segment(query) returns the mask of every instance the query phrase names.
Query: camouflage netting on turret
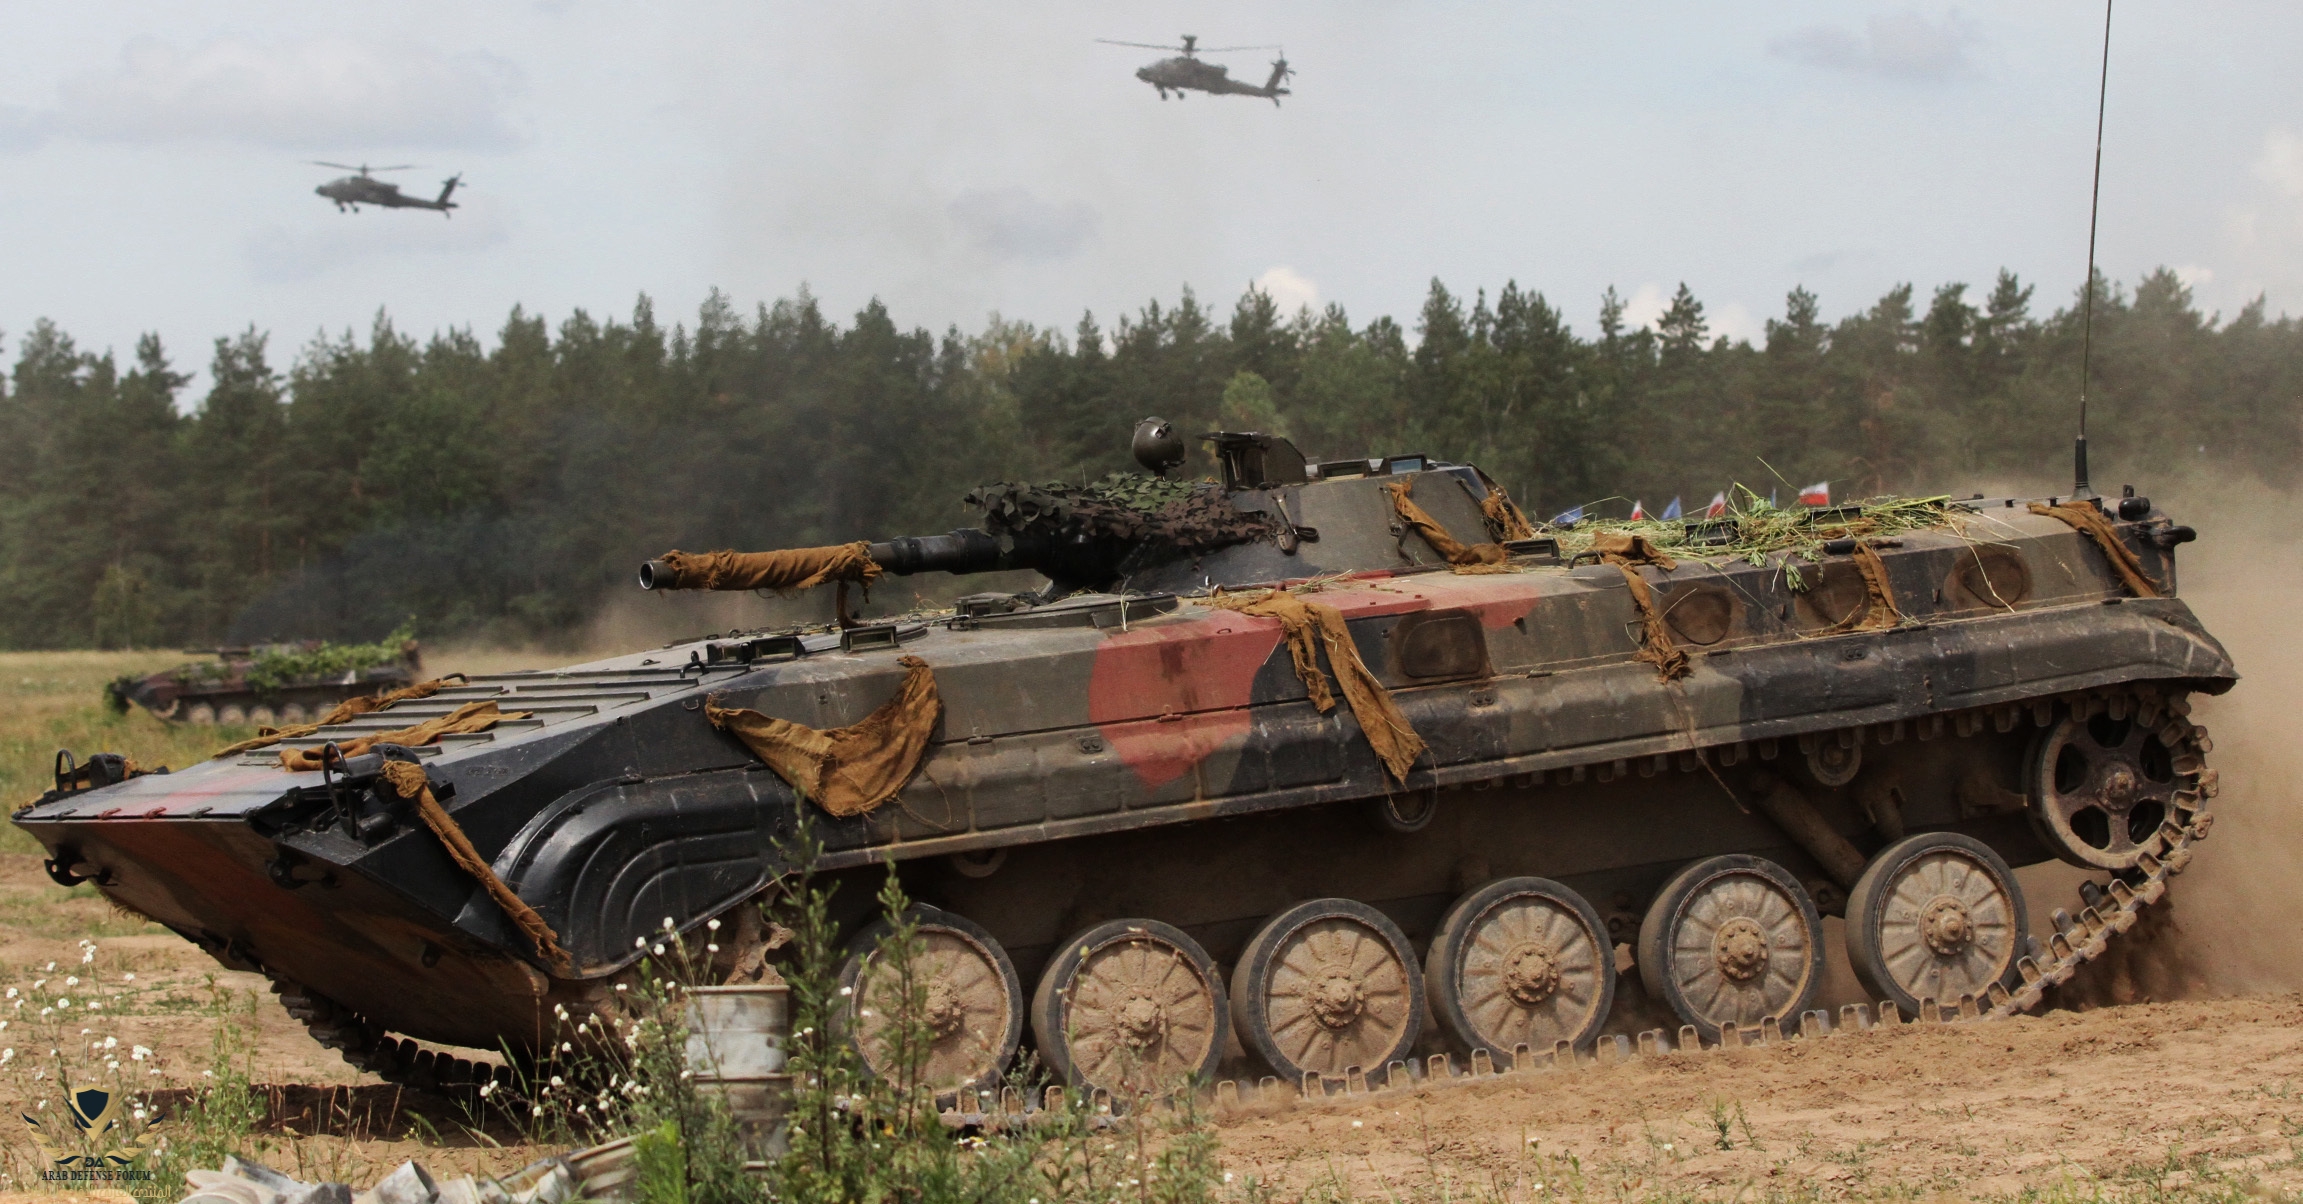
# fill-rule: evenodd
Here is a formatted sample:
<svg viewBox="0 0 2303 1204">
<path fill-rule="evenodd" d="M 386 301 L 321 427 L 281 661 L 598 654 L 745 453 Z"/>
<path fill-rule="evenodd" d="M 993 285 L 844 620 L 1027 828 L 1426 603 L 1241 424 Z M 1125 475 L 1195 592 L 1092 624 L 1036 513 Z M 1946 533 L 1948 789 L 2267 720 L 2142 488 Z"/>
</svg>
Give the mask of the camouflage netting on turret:
<svg viewBox="0 0 2303 1204">
<path fill-rule="evenodd" d="M 1273 531 L 1267 516 L 1239 512 L 1221 489 L 1209 483 L 1167 480 L 1134 473 L 1113 473 L 1091 484 L 998 482 L 968 492 L 964 502 L 985 511 L 983 528 L 991 534 L 1134 543 L 1129 568 L 1180 556 L 1197 555 L 1267 536 Z"/>
</svg>

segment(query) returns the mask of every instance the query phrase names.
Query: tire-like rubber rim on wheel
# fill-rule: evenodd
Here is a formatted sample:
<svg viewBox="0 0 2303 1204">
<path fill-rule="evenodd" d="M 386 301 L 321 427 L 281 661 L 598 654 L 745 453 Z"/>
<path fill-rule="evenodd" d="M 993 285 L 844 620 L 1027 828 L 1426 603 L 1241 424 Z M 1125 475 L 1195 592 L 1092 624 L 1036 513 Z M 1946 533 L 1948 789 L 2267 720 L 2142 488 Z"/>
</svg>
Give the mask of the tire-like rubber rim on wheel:
<svg viewBox="0 0 2303 1204">
<path fill-rule="evenodd" d="M 1909 1016 L 1920 1011 L 1921 997 L 1903 984 L 1889 960 L 1891 953 L 1910 965 L 1910 934 L 1902 926 L 1926 922 L 1924 916 L 1889 916 L 1887 912 L 1899 893 L 1891 889 L 1931 856 L 1942 855 L 1960 860 L 1990 876 L 1989 892 L 1974 891 L 1970 882 L 1949 893 L 1975 912 L 1971 919 L 1977 926 L 1998 931 L 2005 948 L 1999 972 L 1983 980 L 1960 984 L 1969 988 L 1937 1001 L 1947 1007 L 1957 1004 L 1959 993 L 1982 997 L 1991 981 L 2011 986 L 2017 977 L 2016 963 L 2022 956 L 2029 923 L 2021 888 L 2008 864 L 1994 851 L 1973 837 L 1951 832 L 1931 832 L 1910 836 L 1887 847 L 1873 858 L 1850 892 L 1847 914 L 1846 942 L 1853 971 L 1874 998 L 1893 1002 Z M 1977 905 L 1985 893 L 2002 896 L 1996 908 Z M 1885 930 L 1889 922 L 1898 925 L 1898 934 L 1889 937 Z M 2012 915 L 1988 915 L 2001 907 Z M 1886 944 L 1899 947 L 1883 953 Z"/>
<path fill-rule="evenodd" d="M 1791 958 L 1783 968 L 1792 971 L 1800 989 L 1768 1012 L 1778 1020 L 1795 1022 L 1799 1013 L 1807 1008 L 1819 986 L 1823 970 L 1823 933 L 1821 920 L 1812 900 L 1789 871 L 1769 860 L 1746 854 L 1728 854 L 1696 861 L 1670 880 L 1654 899 L 1641 925 L 1636 954 L 1642 980 L 1650 996 L 1663 1002 L 1709 1042 L 1718 1042 L 1723 1025 L 1709 1014 L 1698 1010 L 1682 991 L 1671 968 L 1670 954 L 1676 944 L 1676 929 L 1685 921 L 1684 908 L 1702 890 L 1734 875 L 1769 884 L 1793 909 L 1806 935 L 1808 948 L 1804 967 Z M 1757 1023 L 1766 1017 L 1737 1018 L 1737 1024 Z M 1767 973 L 1776 972 L 1772 953 Z"/>
<path fill-rule="evenodd" d="M 1183 963 L 1182 969 L 1202 986 L 1210 1009 L 1206 1019 L 1209 1035 L 1207 1052 L 1179 1076 L 1194 1084 L 1210 1079 L 1225 1053 L 1231 1017 L 1223 976 L 1211 957 L 1188 935 L 1167 923 L 1145 919 L 1121 919 L 1093 927 L 1069 938 L 1041 975 L 1031 1001 L 1030 1023 L 1041 1058 L 1051 1071 L 1076 1088 L 1115 1091 L 1143 1086 L 1176 1086 L 1181 1084 L 1130 1084 L 1114 1075 L 1084 1075 L 1074 1059 L 1070 1037 L 1071 988 L 1089 960 L 1118 944 L 1131 942 L 1159 946 Z M 1175 984 L 1179 990 L 1188 990 L 1189 982 Z"/>
<path fill-rule="evenodd" d="M 1424 962 L 1426 990 L 1431 1013 L 1466 1050 L 1485 1049 L 1498 1065 L 1510 1066 L 1515 1042 L 1500 1042 L 1492 1032 L 1483 1034 L 1464 1006 L 1463 982 L 1468 962 L 1481 948 L 1467 937 L 1515 900 L 1542 900 L 1556 919 L 1542 935 L 1548 959 L 1563 976 L 1587 972 L 1598 981 L 1590 991 L 1584 1019 L 1571 1030 L 1552 1035 L 1530 1034 L 1531 1053 L 1551 1050 L 1558 1039 L 1570 1040 L 1577 1049 L 1589 1049 L 1607 1019 L 1616 988 L 1615 954 L 1604 923 L 1589 902 L 1571 889 L 1546 878 L 1519 877 L 1496 880 L 1463 896 L 1450 909 L 1436 929 Z M 1556 947 L 1580 935 L 1590 946 L 1588 971 L 1575 961 L 1578 955 Z M 1502 1001 L 1507 1013 L 1528 1014 L 1536 1009 Z M 1559 932 L 1557 920 L 1571 920 L 1578 932 Z M 1489 950 L 1507 958 L 1521 950 Z M 1541 1001 L 1538 1008 L 1563 995 L 1554 994 Z M 1564 978 L 1557 990 L 1568 991 Z"/>
<path fill-rule="evenodd" d="M 986 1088 L 997 1084 L 1017 1050 L 1024 1026 L 1024 997 L 1016 970 L 1005 951 L 986 929 L 961 915 L 927 905 L 917 905 L 910 911 L 918 932 L 923 938 L 939 932 L 951 935 L 977 951 L 996 967 L 1006 1002 L 1006 1012 L 998 1039 L 978 1044 L 990 1046 L 993 1054 L 979 1072 L 964 1081 L 932 1083 L 937 1092 Z M 844 1036 L 857 1051 L 867 1073 L 880 1073 L 860 1036 L 854 1013 L 864 1006 L 861 978 L 866 961 L 892 929 L 884 916 L 864 928 L 849 943 L 838 981 L 848 1005 L 835 1014 Z"/>
<path fill-rule="evenodd" d="M 1247 943 L 1234 970 L 1231 985 L 1231 1006 L 1235 1029 L 1245 1047 L 1290 1081 L 1300 1083 L 1306 1073 L 1316 1072 L 1327 1078 L 1342 1078 L 1354 1064 L 1367 1074 L 1379 1074 L 1389 1062 L 1406 1058 L 1425 1026 L 1427 1013 L 1421 968 L 1410 944 L 1394 922 L 1374 908 L 1350 899 L 1310 900 L 1275 915 Z M 1291 940 L 1324 921 L 1337 921 L 1336 930 L 1357 929 L 1364 962 L 1367 944 L 1387 946 L 1386 955 L 1396 964 L 1399 990 L 1395 999 L 1388 989 L 1380 996 L 1385 1010 L 1396 1005 L 1396 1037 L 1345 1062 L 1304 1066 L 1283 1053 L 1272 1029 L 1272 1000 L 1277 958 L 1292 953 Z M 1290 1017 L 1281 1019 L 1282 1028 L 1315 1021 Z M 1361 983 L 1369 981 L 1362 966 Z"/>
</svg>

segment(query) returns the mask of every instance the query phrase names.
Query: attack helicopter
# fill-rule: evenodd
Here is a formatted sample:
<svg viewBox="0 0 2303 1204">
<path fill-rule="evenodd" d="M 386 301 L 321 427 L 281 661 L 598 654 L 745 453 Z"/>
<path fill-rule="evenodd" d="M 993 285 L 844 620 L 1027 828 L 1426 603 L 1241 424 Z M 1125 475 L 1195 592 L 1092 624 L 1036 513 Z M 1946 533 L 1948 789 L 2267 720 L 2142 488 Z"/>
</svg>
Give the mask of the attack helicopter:
<svg viewBox="0 0 2303 1204">
<path fill-rule="evenodd" d="M 365 204 L 388 208 L 417 208 L 441 211 L 444 216 L 458 205 L 450 199 L 462 180 L 460 173 L 445 180 L 439 197 L 429 200 L 404 194 L 396 184 L 374 178 L 373 173 L 411 169 L 412 165 L 399 165 L 377 168 L 313 161 L 314 165 L 354 171 L 355 175 L 340 178 L 316 187 L 316 193 L 333 201 L 340 211 L 357 212 L 360 205 Z"/>
<path fill-rule="evenodd" d="M 1174 46 L 1096 39 L 1103 44 L 1181 52 L 1175 56 L 1136 70 L 1136 77 L 1154 86 L 1163 102 L 1172 90 L 1180 101 L 1190 90 L 1270 98 L 1277 108 L 1280 97 L 1291 93 L 1281 84 L 1294 74 L 1283 53 L 1272 64 L 1272 72 L 1262 87 L 1229 78 L 1227 67 L 1201 60 L 1197 55 L 1256 50 L 1281 50 L 1276 46 L 1254 46 L 1197 48 L 1195 35 L 1181 35 L 1181 46 Z"/>
</svg>

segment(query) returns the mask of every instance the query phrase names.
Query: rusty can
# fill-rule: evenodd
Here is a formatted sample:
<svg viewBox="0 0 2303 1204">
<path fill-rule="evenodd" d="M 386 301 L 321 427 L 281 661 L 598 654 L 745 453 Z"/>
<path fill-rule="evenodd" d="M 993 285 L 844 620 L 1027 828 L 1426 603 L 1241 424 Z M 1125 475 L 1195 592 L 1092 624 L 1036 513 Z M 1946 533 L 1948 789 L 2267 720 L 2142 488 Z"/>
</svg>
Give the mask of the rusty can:
<svg viewBox="0 0 2303 1204">
<path fill-rule="evenodd" d="M 755 1161 L 782 1155 L 787 1149 L 792 1080 L 785 1070 L 789 1030 L 788 987 L 782 984 L 695 987 L 688 990 L 686 1062 L 699 1091 L 717 1095 L 726 1103 L 748 1155 Z"/>
</svg>

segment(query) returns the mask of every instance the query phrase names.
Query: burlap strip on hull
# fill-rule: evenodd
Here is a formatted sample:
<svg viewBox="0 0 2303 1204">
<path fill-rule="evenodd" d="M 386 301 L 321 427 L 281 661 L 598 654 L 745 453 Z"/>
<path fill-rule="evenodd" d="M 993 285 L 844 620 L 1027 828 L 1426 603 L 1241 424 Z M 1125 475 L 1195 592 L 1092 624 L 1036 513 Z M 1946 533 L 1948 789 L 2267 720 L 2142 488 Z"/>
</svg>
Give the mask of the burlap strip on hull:
<svg viewBox="0 0 2303 1204">
<path fill-rule="evenodd" d="M 1904 619 L 1895 600 L 1885 562 L 1869 544 L 1858 542 L 1851 556 L 1866 585 L 1864 604 L 1819 634 L 1838 634 L 1852 631 L 1883 630 L 1897 627 Z"/>
<path fill-rule="evenodd" d="M 1481 511 L 1504 541 L 1536 539 L 1536 532 L 1532 523 L 1501 487 L 1491 484 L 1489 493 L 1481 500 Z"/>
<path fill-rule="evenodd" d="M 1318 662 L 1317 647 L 1325 645 L 1330 666 L 1370 745 L 1394 779 L 1402 781 L 1426 747 L 1380 681 L 1366 668 L 1340 610 L 1281 591 L 1269 590 L 1254 594 L 1216 595 L 1197 600 L 1201 605 L 1279 620 L 1282 625 L 1295 670 L 1316 708 L 1325 714 L 1334 707 L 1334 698 Z"/>
<path fill-rule="evenodd" d="M 826 732 L 748 709 L 719 707 L 716 698 L 706 700 L 705 714 L 713 725 L 736 735 L 748 748 L 797 791 L 833 816 L 846 817 L 870 812 L 896 794 L 917 770 L 941 713 L 940 698 L 931 668 L 918 657 L 904 656 L 898 662 L 909 671 L 893 697 L 861 722 Z"/>
<path fill-rule="evenodd" d="M 2088 502 L 2068 501 L 2051 507 L 2040 503 L 2030 503 L 2031 513 L 2054 517 L 2086 535 L 2101 549 L 2130 592 L 2136 597 L 2153 598 L 2161 596 L 2162 590 L 2145 572 L 2139 559 L 2119 537 L 2117 531 L 2097 507 Z"/>
<path fill-rule="evenodd" d="M 1391 496 L 1395 512 L 1402 522 L 1418 533 L 1437 553 L 1459 572 L 1497 572 L 1510 571 L 1505 563 L 1510 555 L 1501 545 L 1490 543 L 1467 545 L 1452 535 L 1410 497 L 1414 481 L 1410 478 L 1383 485 L 1383 490 Z"/>
<path fill-rule="evenodd" d="M 401 798 L 414 800 L 419 816 L 462 869 L 483 885 L 487 892 L 531 940 L 539 956 L 558 969 L 567 970 L 571 960 L 548 924 L 498 877 L 431 791 L 426 773 L 421 766 L 403 761 L 386 761 L 381 774 Z"/>
<path fill-rule="evenodd" d="M 260 727 L 257 737 L 231 745 L 212 756 L 216 759 L 272 745 L 284 740 L 307 736 L 326 726 L 344 723 L 357 716 L 386 709 L 398 702 L 426 698 L 449 686 L 466 684 L 469 678 L 458 672 L 380 694 L 363 695 L 344 700 L 323 717 L 311 723 Z"/>
<path fill-rule="evenodd" d="M 1676 567 L 1676 560 L 1656 548 L 1645 536 L 1624 532 L 1603 532 L 1595 535 L 1589 550 L 1605 563 L 1617 566 L 1624 577 L 1635 608 L 1643 624 L 1644 638 L 1635 658 L 1655 666 L 1660 681 L 1668 683 L 1687 676 L 1691 669 L 1689 657 L 1673 640 L 1670 629 L 1655 604 L 1652 590 L 1639 569 L 1648 564 L 1666 570 Z"/>
<path fill-rule="evenodd" d="M 673 580 L 661 583 L 661 588 L 682 589 L 798 591 L 831 582 L 849 582 L 869 586 L 881 576 L 881 568 L 869 557 L 869 545 L 861 541 L 842 545 L 747 553 L 726 550 L 708 553 L 667 552 L 658 561 L 673 571 Z"/>
<path fill-rule="evenodd" d="M 336 744 L 339 753 L 346 758 L 365 754 L 381 743 L 413 747 L 434 743 L 443 735 L 483 733 L 502 721 L 528 718 L 531 712 L 501 712 L 495 699 L 465 703 L 448 714 L 429 719 L 407 728 L 366 735 Z M 316 771 L 322 767 L 323 747 L 318 749 L 284 749 L 278 753 L 281 767 L 293 771 Z"/>
</svg>

